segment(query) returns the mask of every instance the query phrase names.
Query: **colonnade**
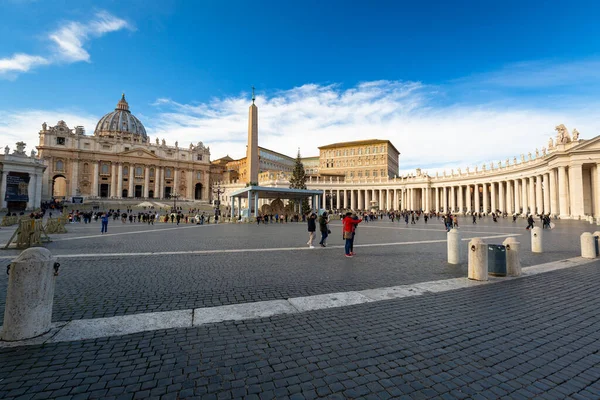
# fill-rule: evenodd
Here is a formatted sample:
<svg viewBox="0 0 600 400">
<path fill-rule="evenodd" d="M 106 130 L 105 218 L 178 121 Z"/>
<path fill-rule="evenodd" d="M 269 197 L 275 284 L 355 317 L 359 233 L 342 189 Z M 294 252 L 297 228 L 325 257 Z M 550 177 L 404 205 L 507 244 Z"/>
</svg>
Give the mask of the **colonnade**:
<svg viewBox="0 0 600 400">
<path fill-rule="evenodd" d="M 525 214 L 529 213 L 558 215 L 565 218 L 589 215 L 600 217 L 600 169 L 597 164 L 580 164 L 578 165 L 560 166 L 526 176 L 499 178 L 486 183 L 473 179 L 466 180 L 434 179 L 428 178 L 426 182 L 402 183 L 390 182 L 376 183 L 370 188 L 368 184 L 361 184 L 359 188 L 342 183 L 334 184 L 324 182 L 309 184 L 309 189 L 322 189 L 324 193 L 321 208 L 339 209 L 367 210 L 375 207 L 380 210 L 417 210 L 441 212 L 469 213 L 474 212 L 489 213 L 493 212 Z"/>
</svg>

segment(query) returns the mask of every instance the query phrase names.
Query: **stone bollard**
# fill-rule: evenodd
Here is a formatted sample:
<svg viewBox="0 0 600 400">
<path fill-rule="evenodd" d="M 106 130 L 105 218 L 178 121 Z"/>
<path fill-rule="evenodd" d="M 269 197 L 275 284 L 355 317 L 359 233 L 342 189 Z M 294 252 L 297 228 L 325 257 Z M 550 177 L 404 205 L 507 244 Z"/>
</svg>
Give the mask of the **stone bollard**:
<svg viewBox="0 0 600 400">
<path fill-rule="evenodd" d="M 473 280 L 484 281 L 488 281 L 488 252 L 487 245 L 479 238 L 473 238 L 468 245 L 468 278 Z"/>
<path fill-rule="evenodd" d="M 580 237 L 581 249 L 581 257 L 591 259 L 597 258 L 596 249 L 596 238 L 592 234 L 588 232 L 583 232 Z"/>
<path fill-rule="evenodd" d="M 506 253 L 507 275 L 510 276 L 521 276 L 521 267 L 520 260 L 519 256 L 520 244 L 514 237 L 509 237 L 502 243 L 506 248 Z"/>
<path fill-rule="evenodd" d="M 51 330 L 51 321 L 55 280 L 59 265 L 52 256 L 48 249 L 37 247 L 24 250 L 8 267 L 9 274 L 4 317 L 3 329 L 0 333 L 0 340 L 15 341 L 29 339 L 43 334 Z"/>
<path fill-rule="evenodd" d="M 453 228 L 447 234 L 447 240 L 448 262 L 450 264 L 460 264 L 460 234 L 458 230 Z"/>
<path fill-rule="evenodd" d="M 532 250 L 531 251 L 535 253 L 542 253 L 543 251 L 542 234 L 542 229 L 538 227 L 535 227 L 531 229 L 531 246 Z"/>
</svg>

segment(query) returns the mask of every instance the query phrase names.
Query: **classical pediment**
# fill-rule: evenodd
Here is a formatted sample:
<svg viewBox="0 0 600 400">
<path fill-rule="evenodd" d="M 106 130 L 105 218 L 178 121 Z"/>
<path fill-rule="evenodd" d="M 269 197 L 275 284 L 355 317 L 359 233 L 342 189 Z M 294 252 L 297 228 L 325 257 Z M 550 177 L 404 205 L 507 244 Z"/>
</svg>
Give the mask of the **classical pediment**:
<svg viewBox="0 0 600 400">
<path fill-rule="evenodd" d="M 163 159 L 152 153 L 151 152 L 141 148 L 135 148 L 133 149 L 128 150 L 121 152 L 117 154 L 121 156 L 135 157 L 143 159 L 149 159 L 156 160 Z"/>
<path fill-rule="evenodd" d="M 596 151 L 600 152 L 600 135 L 588 140 L 582 140 L 577 144 L 570 148 L 568 151 L 572 153 L 585 152 L 591 152 Z"/>
</svg>

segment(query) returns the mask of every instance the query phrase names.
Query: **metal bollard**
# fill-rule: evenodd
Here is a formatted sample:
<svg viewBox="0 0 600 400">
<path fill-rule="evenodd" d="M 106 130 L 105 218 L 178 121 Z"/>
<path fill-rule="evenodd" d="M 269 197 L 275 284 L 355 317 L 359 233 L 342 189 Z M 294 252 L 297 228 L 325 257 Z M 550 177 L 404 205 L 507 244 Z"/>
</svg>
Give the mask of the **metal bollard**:
<svg viewBox="0 0 600 400">
<path fill-rule="evenodd" d="M 543 251 L 542 234 L 542 229 L 538 227 L 534 227 L 531 231 L 531 246 L 532 250 L 531 251 L 535 253 L 542 253 Z"/>
<path fill-rule="evenodd" d="M 450 264 L 460 264 L 460 234 L 458 230 L 453 228 L 447 234 L 447 240 L 448 262 Z"/>
<path fill-rule="evenodd" d="M 48 249 L 36 247 L 27 249 L 20 254 L 6 269 L 9 275 L 3 329 L 0 333 L 0 340 L 15 341 L 29 339 L 43 334 L 51 330 L 51 321 L 55 281 L 59 266 Z"/>
<path fill-rule="evenodd" d="M 488 281 L 488 254 L 487 245 L 479 238 L 473 238 L 468 245 L 468 278 L 473 280 L 484 281 Z"/>
<path fill-rule="evenodd" d="M 520 243 L 513 237 L 509 237 L 502 243 L 506 248 L 507 276 L 520 276 L 522 271 L 521 270 L 520 258 L 519 257 Z"/>
<path fill-rule="evenodd" d="M 596 238 L 592 234 L 588 232 L 583 232 L 580 237 L 581 249 L 581 257 L 585 258 L 592 259 L 596 258 Z"/>
</svg>

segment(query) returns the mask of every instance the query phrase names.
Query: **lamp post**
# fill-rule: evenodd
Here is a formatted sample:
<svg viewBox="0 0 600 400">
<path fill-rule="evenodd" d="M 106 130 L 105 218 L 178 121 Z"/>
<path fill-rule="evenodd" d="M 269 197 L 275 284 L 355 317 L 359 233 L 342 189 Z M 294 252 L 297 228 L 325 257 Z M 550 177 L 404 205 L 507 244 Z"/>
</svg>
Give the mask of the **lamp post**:
<svg viewBox="0 0 600 400">
<path fill-rule="evenodd" d="M 174 205 L 173 207 L 174 211 L 177 211 L 176 202 L 178 197 L 179 199 L 180 195 L 181 194 L 175 193 L 173 193 L 170 195 L 171 199 L 172 197 L 174 201 Z"/>
<path fill-rule="evenodd" d="M 213 188 L 212 192 L 217 195 L 216 196 L 215 205 L 215 216 L 218 216 L 220 213 L 220 195 L 225 192 L 222 188 L 221 189 L 220 182 L 215 183 L 217 184 L 213 184 Z"/>
</svg>

